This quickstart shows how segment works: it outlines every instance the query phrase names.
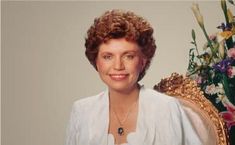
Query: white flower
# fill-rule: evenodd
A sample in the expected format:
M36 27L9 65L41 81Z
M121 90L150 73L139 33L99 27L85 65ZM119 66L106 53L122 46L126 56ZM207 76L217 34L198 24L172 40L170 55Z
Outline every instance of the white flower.
M216 93L216 89L215 84L210 84L212 85L206 86L205 93L211 95L217 94Z
M199 7L197 3L193 3L192 7L191 8L196 18L198 23L200 26L200 27L204 27L204 24L203 17L200 12Z
M216 90L217 94L225 94L225 92L222 84L220 83L219 82L217 87L216 85Z
M216 37L217 41L219 44L219 48L218 49L220 58L223 59L225 54L225 45L224 47L225 43L225 37L223 37L219 34L221 33L217 33Z
M228 101L228 100L227 96L223 95L218 95L218 97L216 99L216 103L222 102L223 103Z
M218 86L215 86L215 84L213 84L206 86L205 93L211 95L220 94L224 95L222 94L225 94L225 92L222 84L220 83L218 83Z

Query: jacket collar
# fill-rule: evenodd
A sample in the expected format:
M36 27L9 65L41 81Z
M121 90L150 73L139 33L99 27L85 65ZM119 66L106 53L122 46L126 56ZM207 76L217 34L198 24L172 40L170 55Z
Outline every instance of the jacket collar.
M106 89L103 93L99 94L98 99L98 100L94 106L94 114L91 114L94 116L89 128L90 128L89 133L90 131L90 141L89 145L96 145L98 144L103 145L107 145L108 130L109 122L109 104L108 89Z
M107 88L103 93L100 94L99 102L97 102L97 105L95 109L97 109L97 114L93 114L95 115L94 118L96 120L92 121L96 124L91 124L90 129L91 134L90 138L91 140L90 145L98 145L96 144L108 145L108 141L109 143L109 145L114 145L114 141L109 141L111 140L110 139L112 140L113 137L110 138L110 136L108 133L109 123L109 93ZM133 145L143 145L146 135L147 132L146 127L144 121L144 113L142 108L143 106L143 97L145 89L142 85L140 91L139 96L139 109L137 121L136 132L129 133L127 137L128 144Z

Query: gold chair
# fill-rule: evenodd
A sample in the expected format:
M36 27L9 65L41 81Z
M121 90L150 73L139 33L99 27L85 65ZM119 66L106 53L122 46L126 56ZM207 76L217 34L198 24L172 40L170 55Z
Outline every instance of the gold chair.
M203 93L197 85L196 82L188 78L183 76L176 73L172 73L170 77L163 79L157 84L154 87L154 89L162 93L164 93L170 96L178 98L180 103L181 103L194 128L203 142L204 145L229 145L228 135L226 126L224 121L222 117L220 116L218 111L209 100L204 97Z

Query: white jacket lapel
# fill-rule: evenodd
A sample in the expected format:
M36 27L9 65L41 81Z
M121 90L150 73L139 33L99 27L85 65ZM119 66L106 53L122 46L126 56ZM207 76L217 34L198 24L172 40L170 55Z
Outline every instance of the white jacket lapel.
M100 99L94 105L94 110L92 116L93 116L93 120L91 121L90 128L90 138L91 140L90 145L106 145L107 143L108 134L109 116L109 103L108 90L106 90L102 95L101 93Z

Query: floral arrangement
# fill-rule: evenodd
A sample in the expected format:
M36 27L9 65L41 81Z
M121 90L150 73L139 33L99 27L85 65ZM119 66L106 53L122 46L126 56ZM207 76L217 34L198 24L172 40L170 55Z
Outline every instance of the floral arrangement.
M197 45L195 32L196 31L192 30L192 42L191 42L194 47L190 49L189 54L189 63L187 71L187 76L197 81L198 84L201 88L205 95L215 106L219 111L221 115L224 119L230 132L233 133L233 137L235 134L235 130L231 132L232 128L235 128L235 18L232 13L230 9L227 8L227 4L231 4L232 7L235 6L234 2L232 0L228 0L229 3L226 3L226 0L221 0L221 6L223 13L225 17L225 22L222 22L218 27L218 32L212 35L208 35L205 27L203 17L200 12L198 4L193 4L192 9L197 21L205 36L206 42L201 53L200 54Z

